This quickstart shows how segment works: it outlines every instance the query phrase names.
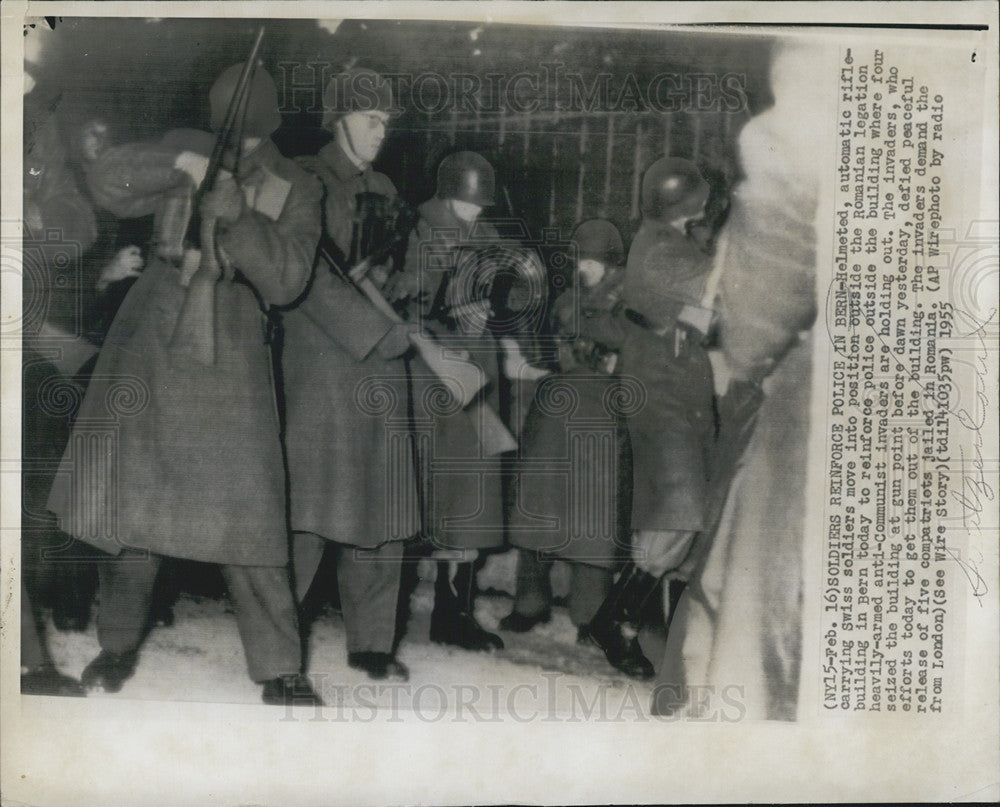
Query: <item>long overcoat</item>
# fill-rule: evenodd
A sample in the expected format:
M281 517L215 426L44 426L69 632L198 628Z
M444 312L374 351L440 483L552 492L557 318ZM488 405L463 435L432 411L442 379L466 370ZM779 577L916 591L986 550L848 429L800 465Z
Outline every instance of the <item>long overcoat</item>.
M624 339L624 324L616 308L621 294L621 271L612 271L592 290L575 287L561 296L553 306L552 318L557 336L566 342L560 353L574 355L560 373L541 380L525 421L515 468L516 494L509 521L510 542L521 548L549 552L567 559L609 569L629 544L628 518L631 507L631 451L625 417L643 405L643 391L632 378L621 379L612 363Z
M405 540L419 529L419 509L407 410L407 366L402 358L383 359L376 347L392 328L392 322L355 288L320 263L305 299L283 315L285 333L282 360L286 408L286 445L289 468L292 530L311 532L340 543L371 548L390 540ZM321 180L325 189L324 215L327 232L344 255L349 255L357 193L370 192L393 198L397 192L388 177L371 169L359 170L335 142L301 164Z
M266 305L288 304L305 290L320 227L318 183L280 154L269 139L253 152L243 156L238 178L248 202L236 223L218 229L217 242L245 280L220 280L215 289L215 363L210 367L175 354L168 348L185 296L179 267L160 258L152 261L131 289L109 331L84 400L49 501L64 530L105 551L117 554L125 546L201 561L246 565L283 565L288 557L284 471L266 320L256 295ZM207 153L213 138L192 130L175 130L158 143L120 146L107 151L90 177L96 200L122 218L154 214L168 196L191 182L173 163L183 150Z
M424 506L423 532L440 549L482 549L500 546L504 541L501 457L483 455L475 426L476 408L461 410L452 405L447 396L439 394L440 384L421 361L411 364L412 401ZM471 301L488 283L488 279L476 274L476 261L464 262L478 251L500 241L496 229L486 221L470 224L456 217L442 200L435 197L419 206L420 216L407 248L404 271L421 294L410 306L410 321L418 321L442 342L468 353L468 358L478 366L487 382L481 398L497 412L499 374L496 339L486 329L474 336L462 335L449 320L458 303ZM473 267L470 273L462 273L458 267Z
M624 287L626 329L621 358L621 373L638 381L644 393L644 403L628 419L633 451L633 504L631 520L632 529L658 531L696 531L703 528L709 456L714 438L712 365L698 335L688 331L676 321L685 305L699 307L711 267L709 258L687 236L672 227L648 221L642 225L631 246L626 267ZM663 337L634 321L637 313L641 321L665 330Z

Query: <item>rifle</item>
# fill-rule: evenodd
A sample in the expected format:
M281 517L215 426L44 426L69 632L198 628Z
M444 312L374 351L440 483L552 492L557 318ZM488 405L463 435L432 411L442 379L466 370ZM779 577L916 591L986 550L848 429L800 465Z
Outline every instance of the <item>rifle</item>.
M173 353L190 358L208 367L215 364L215 287L222 274L215 241L216 219L201 217L197 225L201 250L199 268L190 279L186 295L170 341L170 348ZM239 109L244 105L244 100L255 66L265 29L262 25L258 32L229 104L222 128L216 140L203 181L196 196L194 208L208 190L214 188L222 163L223 156L231 138ZM226 272L227 279L232 277L228 266Z
M483 374L475 364L452 354L431 336L420 332L414 332L409 335L410 342L430 369L445 386L471 419L484 456L493 456L516 449L517 444L495 412L484 402L479 394L485 384ZM348 269L336 256L343 254L324 228L316 254L328 265L329 269L360 291L374 307L395 324L406 322L366 276L369 270L383 261L394 251L408 233L407 228L397 228L390 240Z

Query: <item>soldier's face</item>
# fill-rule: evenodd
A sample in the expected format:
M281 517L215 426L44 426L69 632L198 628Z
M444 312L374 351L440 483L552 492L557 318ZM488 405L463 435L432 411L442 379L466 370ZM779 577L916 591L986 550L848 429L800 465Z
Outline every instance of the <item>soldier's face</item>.
M86 124L83 131L81 148L84 158L89 161L94 161L100 156L107 142L108 134L108 127L103 121L97 120L93 120Z
M484 208L476 204L455 199L449 199L449 206L456 217L467 222L474 222Z
M589 288L597 285L605 275L606 269L602 262L592 259L582 259L578 265L578 269L583 285Z
M389 118L388 114L381 110L353 112L343 117L340 122L346 143L341 143L348 147L360 161L371 163L377 156L386 135L386 128Z

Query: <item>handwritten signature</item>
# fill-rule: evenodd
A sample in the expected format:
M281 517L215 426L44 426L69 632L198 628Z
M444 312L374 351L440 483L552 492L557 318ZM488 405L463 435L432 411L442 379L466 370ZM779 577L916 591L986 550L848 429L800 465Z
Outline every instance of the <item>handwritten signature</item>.
M971 329L964 337L975 337L979 343L975 358L975 370L976 376L973 412L964 406L955 413L959 424L973 434L971 472L963 472L961 478L961 490L952 491L953 498L962 508L962 523L966 529L980 531L982 527L982 514L986 502L995 502L995 491L985 475L983 456L983 429L985 425L990 402L985 380L989 376L988 351L984 331L996 316L996 309L992 310L987 318L981 321L967 312L955 309L956 319L961 319ZM981 598L989 592L976 562L968 558L963 560L952 548L946 548L949 554L958 564L972 586L974 596ZM963 470L966 466L964 449L959 447Z

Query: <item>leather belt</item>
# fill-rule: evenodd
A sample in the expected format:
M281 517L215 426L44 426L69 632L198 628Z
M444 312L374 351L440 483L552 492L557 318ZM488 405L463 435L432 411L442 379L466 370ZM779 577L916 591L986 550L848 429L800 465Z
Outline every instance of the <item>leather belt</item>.
M680 356L683 350L690 345L702 344L703 336L699 333L677 322L670 325L661 326L651 320L641 313L631 308L624 308L624 315L628 320L661 339L667 341L672 350L674 357Z
M676 325L661 326L651 320L641 313L631 308L624 308L624 314L627 319L642 328L662 338L666 338L677 330Z

